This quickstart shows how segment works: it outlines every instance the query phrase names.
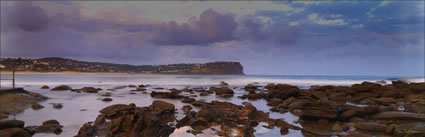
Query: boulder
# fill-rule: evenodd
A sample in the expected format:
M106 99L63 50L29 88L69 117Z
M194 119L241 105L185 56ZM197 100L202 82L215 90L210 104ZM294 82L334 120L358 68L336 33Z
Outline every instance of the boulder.
M43 89L49 89L51 87L46 86L48 85L44 85L40 88Z
M337 118L339 113L338 108L337 109L334 105L321 103L306 103L308 104L304 104L303 110L301 114L300 113L300 117L305 118L318 118L333 119Z
M208 127L208 122L207 122L204 120L198 119L200 120L196 120L192 122L191 121L190 127L195 130L199 130L200 131L208 128L209 126Z
M121 104L117 105L113 105L102 109L101 114L96 118L95 122L90 122L83 125L80 129L75 137L85 137L104 136L127 137L139 137L146 136L165 137L169 135L174 132L175 128L171 127L168 123L175 121L175 117L173 113L160 113L154 112L160 110L169 110L174 109L174 105L167 103L163 101L154 101L152 105L148 107L137 107L133 104L127 105ZM113 111L114 115L110 115Z
M32 137L32 135L26 130L22 128L10 128L6 129L0 130L0 137Z
M178 94L179 93L173 92L156 92L154 91L151 93L151 97L158 98L165 98L174 99L183 98L183 96Z
M279 84L269 90L270 91L266 94L266 98L268 99L275 98L285 99L291 97L297 97L300 93L298 88L294 86L282 84Z
M51 91L59 91L72 90L72 88L70 86L66 85L59 85L59 86L52 88Z
M43 108L45 107L37 103L35 103L31 105L31 108L34 110L38 110Z
M56 120L52 119L53 120L47 120L42 122L42 125L54 124L59 125L61 124Z
M18 120L4 120L0 121L0 130L8 128L23 128L25 123L24 121Z
M149 107L152 112L155 112L160 113L164 111L173 112L175 111L175 106L172 104L164 101L158 100L154 100L156 101L153 101L151 106Z
M88 93L97 93L98 91L98 89L93 87L84 87L80 89L77 90Z
M245 86L244 89L246 91L253 91L257 90L257 86L250 84L249 84Z
M184 103L191 103L195 101L197 101L193 98L192 98L187 97L183 98L181 102Z
M113 100L112 98L103 98L102 101L105 102L109 102Z
M392 85L398 88L405 88L409 86L410 85L406 82L401 80L396 80L398 81L392 81Z
M212 87L208 90L215 92L217 96L218 95L227 94L232 94L233 95L234 94L233 90L227 87L216 88Z
M58 109L60 109L64 106L62 104L58 103L54 103L52 104L53 108Z

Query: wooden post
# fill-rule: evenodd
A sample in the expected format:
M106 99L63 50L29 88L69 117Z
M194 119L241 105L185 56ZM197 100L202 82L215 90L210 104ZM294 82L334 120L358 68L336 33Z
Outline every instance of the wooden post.
M13 88L15 88L15 70L14 68L12 76L12 80Z

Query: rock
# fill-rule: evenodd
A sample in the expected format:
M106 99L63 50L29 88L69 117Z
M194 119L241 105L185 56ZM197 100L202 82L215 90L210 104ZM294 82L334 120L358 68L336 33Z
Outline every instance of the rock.
M187 97L186 99L186 97L180 102L185 103L191 103L197 100L193 99L195 98L191 98Z
M197 120L192 122L191 122L190 126L195 130L201 131L208 128L209 126L208 127L208 122L207 122L203 120Z
M233 95L234 94L233 90L227 87L216 88L212 87L208 90L215 92L217 96L218 95L227 94L232 94Z
M51 89L51 91L59 91L72 90L72 88L67 85L60 85L56 87Z
M101 96L108 97L112 95L112 93L108 92L103 93Z
M383 85L387 84L388 83L384 80L377 80L376 83Z
M49 89L51 87L46 86L48 85L44 85L40 88L43 89Z
M321 118L330 119L334 119L338 117L338 108L330 104L316 103L306 103L308 104L304 104L303 110L300 116L300 117L305 118Z
M146 89L144 88L139 88L141 87L137 88L133 90L130 91L146 91Z
M33 103L35 104L31 105L31 108L34 110L38 110L43 108L45 107L37 103Z
M187 105L186 105L182 107L183 112L186 113L190 112L193 108L191 106Z
M417 93L424 93L425 91L425 83L411 83L409 86L409 88L416 92Z
M246 91L253 91L257 90L257 86L250 84L249 84L245 86L244 89Z
M160 98L165 98L174 99L183 98L183 96L178 94L179 93L171 92L157 92L153 91L151 94L151 97Z
M228 83L224 82L225 81L220 81L219 85L222 86L228 86Z
M102 101L107 102L113 101L113 99L111 98L103 98Z
M269 124L272 129L275 125L276 126L281 128L282 133L287 133L289 128L292 129L299 130L299 128L294 126L287 123L281 119L273 119L269 118L267 113L258 110L251 104L247 102L242 102L243 106L237 105L231 103L225 102L213 101L210 103L204 103L199 111L191 113L186 113L186 115L183 119L178 121L177 127L187 126L187 125L191 126L194 130L201 130L209 128L212 125L221 127L221 131L222 135L229 136L253 136L254 129L252 128L255 127L261 122L265 122ZM232 135L232 133L236 134L238 135Z
M25 123L24 121L18 120L4 120L0 121L0 130L8 128L23 128Z
M22 128L10 128L6 129L0 130L0 137L32 137L32 135L26 130Z
M396 80L398 81L392 81L392 85L398 88L404 88L408 87L408 83L405 83L407 82L400 80Z
M363 122L359 123L356 123L354 126L359 129L375 132L385 132L385 130L387 127L386 125L373 122Z
M418 120L425 121L425 114L416 113L402 112L382 112L373 116L374 119L400 119L404 120L405 119Z
M77 90L88 93L97 93L98 91L98 89L93 87L84 87L80 89Z
M313 90L312 95L318 99L327 100L328 98L325 93L318 91L314 91Z
M191 105L198 107L202 106L202 105L206 103L202 101L195 101L191 103L193 104Z
M395 128L399 126L396 124L392 124L386 127L388 128L385 129L385 133L390 134L392 134Z
M264 93L258 93L258 94L254 91L250 91L247 96L248 99L251 100L255 100L260 99L266 96L265 95Z
M51 119L53 120L47 120L42 122L42 125L50 125L48 124L60 125L60 124L57 120Z
M297 87L289 85L281 84L279 84L270 89L269 91L266 95L267 100L268 99L275 98L285 99L291 97L297 97L299 94L299 89Z
M412 136L413 137L421 137L425 136L425 123L423 122L418 122L420 123L415 123L403 124L395 128L394 132L396 135L408 137Z
M128 85L128 87L133 88L138 87L135 85Z
M52 104L53 108L58 109L60 109L64 106L62 104L58 103L54 103Z
M43 100L50 99L48 97L34 92L26 91L24 93L32 97L34 97L38 100L40 101Z
M268 101L267 105L272 106L276 106L283 102L283 100L279 98L274 98L270 99L270 101Z
M172 104L164 101L158 100L154 100L156 101L153 101L151 106L149 107L152 112L156 113L160 113L164 111L173 112L175 111L175 106Z
M205 109L202 109L196 113L196 118L206 120L204 121L210 122L215 119L217 118L215 117L216 115L214 111L210 111L210 110L203 108Z
M228 98L233 97L233 94L220 94L222 95L218 95L223 98Z
M126 105L122 104L109 106L109 107L102 109L103 111L96 119L97 122L90 122L83 125L80 129L78 133L75 137L84 137L105 136L128 137L139 137L146 136L165 137L170 135L176 129L167 124L176 120L173 113L161 113L153 112L159 109L165 109L157 107L164 107L168 110L171 105L174 107L174 105L161 101L155 101L152 105L148 107L137 107L133 105ZM108 116L112 112L116 114Z
M339 132L343 131L343 127L338 123L334 124L336 125L333 125L331 130L334 131Z
M198 95L203 96L208 96L209 94L209 93L205 91L203 92L202 92Z
M375 97L375 96L374 94L365 92L366 93L361 93L357 94L350 98L349 97L349 101L355 103L359 103L361 100L373 97Z
M61 133L62 131L63 126L57 123L60 123L55 120L50 120L48 121L44 121L46 122L48 122L44 124L44 122L43 123L43 125L39 126L35 126L25 127L37 133L53 133L57 134L57 135Z
M342 92L340 93L336 93L329 96L329 100L336 101L341 101L345 102L347 100L347 96L346 93Z

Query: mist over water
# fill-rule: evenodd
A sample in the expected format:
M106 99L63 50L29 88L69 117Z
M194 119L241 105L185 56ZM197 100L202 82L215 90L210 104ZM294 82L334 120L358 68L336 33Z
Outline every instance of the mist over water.
M388 83L391 83L391 80L404 80L412 82L424 82L424 77L401 77L379 76L301 76L279 75L160 75L138 74L16 74L16 83L18 86L33 85L57 85L61 84L76 85L90 85L94 86L99 85L110 85L147 84L157 86L208 86L217 85L221 80L235 86L243 86L250 83L257 82L261 85L272 83L283 83L295 85L302 87L307 87L313 85L351 85L356 83L360 83L364 81L369 81L374 82L378 80L384 80ZM2 81L1 85L2 87L11 86L12 82L10 81ZM12 77L11 74L1 74L1 78L8 78Z

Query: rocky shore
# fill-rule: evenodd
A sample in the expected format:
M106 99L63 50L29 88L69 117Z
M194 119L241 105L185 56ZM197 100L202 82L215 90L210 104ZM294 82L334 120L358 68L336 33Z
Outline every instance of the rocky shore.
M268 129L279 129L281 135L287 135L292 131L298 131L305 137L329 137L333 136L348 137L370 137L374 136L385 137L425 137L425 83L408 83L401 81L393 81L392 84L365 82L348 86L313 86L307 89L303 89L293 85L283 84L275 84L261 85L257 83L249 84L243 87L234 87L222 81L218 86L193 88L187 87L182 89L155 87L148 85L137 85L119 86L108 89L106 93L99 88L87 87L74 89L66 85L60 85L51 89L47 86L43 86L42 89L49 89L53 92L63 92L70 91L83 94L95 94L99 92L100 100L113 104L98 111L101 112L94 121L83 124L75 137L113 137L171 136L177 130L185 128L187 133L195 135L202 134L207 131L219 136L255 136L256 130L259 126ZM23 121L12 121L2 120L0 124L0 137L10 137L14 135L29 135L46 132L60 134L62 126L56 121L45 122L40 126L23 126ZM149 106L141 107L131 104L114 104L115 99L110 98L117 89L131 88L130 94L149 94L154 100ZM225 101L207 101L197 98L201 96L213 96L217 98L239 98L245 101L240 105ZM298 117L297 121L286 121L282 118L270 117L270 113L289 113ZM267 102L269 112L258 108L250 101L263 100ZM185 104L180 108L167 100L177 100ZM244 90L244 94L235 94L235 90L240 89ZM32 105L33 109L43 109L38 105ZM183 118L177 118L178 114ZM44 124L53 123L54 125Z

